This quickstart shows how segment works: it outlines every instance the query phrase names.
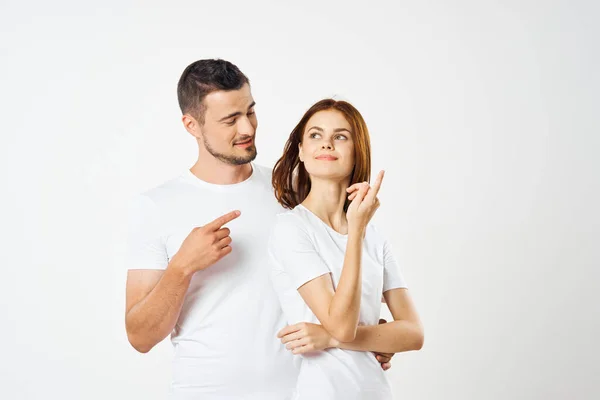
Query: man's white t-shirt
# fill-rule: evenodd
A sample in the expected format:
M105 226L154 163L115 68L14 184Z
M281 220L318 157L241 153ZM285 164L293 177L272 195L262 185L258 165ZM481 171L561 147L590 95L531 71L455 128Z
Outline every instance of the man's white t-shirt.
M320 323L297 291L305 283L325 274L330 274L335 288L338 284L342 269L347 242L347 235L342 235L330 227L304 206L300 205L291 210L278 215L269 240L269 252L271 260L273 285L278 294L288 324L303 322ZM371 352L363 352L338 349L329 349L321 352L301 355L301 366L294 399L327 400L351 400L392 399L389 382L379 363ZM379 321L382 293L390 289L407 287L386 240L369 223L363 243L362 266L362 286L359 325L377 325Z
M271 183L271 169L253 164L253 173L248 179L238 184L218 185L204 182L187 170L180 176L138 196L131 211L128 269L164 269L192 229L206 224L224 214L237 209L241 211L241 216L226 225L231 230L232 252L208 268L194 274L186 294L180 315L171 337L175 352L171 388L171 399L290 399L299 373L291 355L276 337L277 332L286 325L277 296L271 284L267 248L268 235L277 213L284 211L275 199Z

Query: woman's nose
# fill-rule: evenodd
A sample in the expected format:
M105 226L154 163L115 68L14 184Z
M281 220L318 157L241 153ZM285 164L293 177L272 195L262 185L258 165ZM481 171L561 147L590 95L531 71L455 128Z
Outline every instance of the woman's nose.
M327 149L331 150L333 148L331 144L329 143L324 143L322 146L323 149Z

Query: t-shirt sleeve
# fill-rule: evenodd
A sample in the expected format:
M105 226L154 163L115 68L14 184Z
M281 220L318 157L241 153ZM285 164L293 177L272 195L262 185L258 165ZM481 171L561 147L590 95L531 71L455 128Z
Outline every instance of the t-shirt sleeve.
M401 288L407 288L406 283L402 274L400 270L399 266L390 246L389 242L385 240L383 249L384 255L384 277L383 288L382 293L392 289Z
M271 232L268 246L271 260L274 264L274 267L288 274L292 283L296 289L308 282L320 276L331 272L317 251L310 237L309 233L302 223L300 219L293 215L289 214L283 214L278 216L277 220Z
M168 257L161 229L161 221L159 208L147 195L139 195L131 201L129 208L128 233L127 244L126 269L166 269L168 262Z

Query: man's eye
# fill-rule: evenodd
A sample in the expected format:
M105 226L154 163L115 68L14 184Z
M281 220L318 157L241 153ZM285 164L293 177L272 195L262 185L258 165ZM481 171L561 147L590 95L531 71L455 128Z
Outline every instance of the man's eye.
M231 122L227 122L225 123L229 126L233 126L236 122L235 118L234 120L230 121Z
M251 111L250 111L246 114L250 115L254 115L255 113L255 111L253 110Z

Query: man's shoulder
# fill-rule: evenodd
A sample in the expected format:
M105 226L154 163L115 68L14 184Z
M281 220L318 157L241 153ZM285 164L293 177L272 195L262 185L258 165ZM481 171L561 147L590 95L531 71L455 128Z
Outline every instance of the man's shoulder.
M253 162L253 167L259 176L263 177L269 180L270 181L272 176L273 170L272 168L262 165L254 163Z
M165 200L168 200L178 196L182 191L186 185L184 177L184 174L180 174L152 187L144 190L138 193L136 197L139 199L143 199L146 201L150 201L157 205L164 203Z
M272 194L273 193L272 180L272 172L273 174L272 168L261 165L252 162L253 168L253 179L254 183L258 185L266 191Z
M137 199L141 198L145 201L150 201L158 205L169 203L175 199L181 199L190 188L197 188L197 185L190 181L190 174L189 170L181 173L155 186L137 193ZM265 187L265 189L272 190L271 184L272 174L272 168L260 164L252 163L256 177L255 181Z

